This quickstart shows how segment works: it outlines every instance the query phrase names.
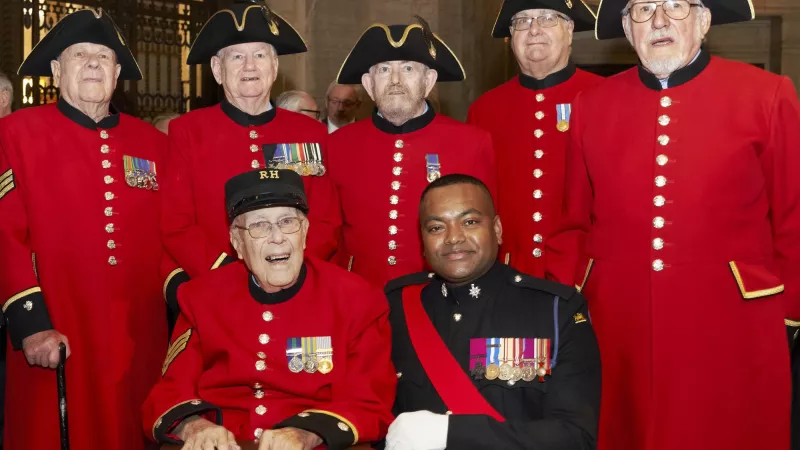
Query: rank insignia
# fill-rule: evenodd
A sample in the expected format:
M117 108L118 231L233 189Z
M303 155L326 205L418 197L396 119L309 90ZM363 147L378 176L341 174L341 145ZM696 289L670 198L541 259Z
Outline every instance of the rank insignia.
M578 324L586 322L586 318L585 317L581 312L577 313L573 316L575 325L576 324Z
M159 190L157 179L156 163L145 159L124 155L123 158L126 183L131 187L136 187L151 190Z
M441 177L440 165L438 154L426 154L426 163L427 181L430 183Z
M9 169L0 175L0 199L10 192L15 189L14 177L12 169Z
M190 328L182 334L174 339L171 345L169 346L165 360L162 366L162 378L168 369L168 368L178 355L184 351L192 334L192 329Z
M557 110L557 127L558 131L565 132L569 130L570 126L571 104L559 104L556 106Z
M273 169L288 169L293 170L302 176L323 176L326 171L319 143L282 143L280 144L265 144L263 147L265 161L269 161L268 166Z
M304 371L310 374L318 371L323 374L330 373L333 369L332 348L330 335L323 337L307 337L291 338L287 340L286 354L289 370L294 373L299 373Z

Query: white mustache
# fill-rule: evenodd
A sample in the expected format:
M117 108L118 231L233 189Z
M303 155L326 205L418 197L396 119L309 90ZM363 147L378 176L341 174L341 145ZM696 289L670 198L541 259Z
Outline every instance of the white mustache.
M672 31L668 28L661 28L650 33L647 38L648 42L651 42L655 40L667 38L672 38L674 41L676 37Z

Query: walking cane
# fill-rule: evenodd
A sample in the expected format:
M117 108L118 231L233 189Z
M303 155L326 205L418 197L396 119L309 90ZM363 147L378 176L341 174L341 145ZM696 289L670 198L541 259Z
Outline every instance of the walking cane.
M67 358L66 353L66 346L62 341L59 345L60 360L57 369L57 383L59 410L61 450L69 450L68 418L67 415L66 390L65 367L65 363Z

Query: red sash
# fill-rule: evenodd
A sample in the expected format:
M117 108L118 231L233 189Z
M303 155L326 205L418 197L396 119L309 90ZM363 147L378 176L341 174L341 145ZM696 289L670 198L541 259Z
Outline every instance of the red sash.
M478 414L487 415L503 423L506 419L494 409L479 392L469 377L463 370L444 343L423 308L421 298L421 291L425 285L412 285L404 288L402 294L403 307L410 339L423 368L443 402L453 414Z

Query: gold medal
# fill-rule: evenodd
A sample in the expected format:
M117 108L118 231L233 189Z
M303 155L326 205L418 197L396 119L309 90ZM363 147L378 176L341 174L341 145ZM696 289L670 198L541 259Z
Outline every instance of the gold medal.
M333 365L332 360L326 358L321 360L318 365L318 369L320 373L325 374L329 373L332 371Z
M486 367L486 371L485 376L487 380L493 380L497 379L500 373L500 369L496 364L492 363Z
M557 130L561 132L565 132L569 130L569 124L566 120L562 120L557 123Z
M509 364L505 363L500 366L499 375L499 379L505 381L507 381L511 379L512 372L512 368Z
M307 163L303 163L301 167L302 167L301 174L303 176L309 176L311 173L311 169Z

